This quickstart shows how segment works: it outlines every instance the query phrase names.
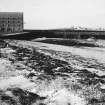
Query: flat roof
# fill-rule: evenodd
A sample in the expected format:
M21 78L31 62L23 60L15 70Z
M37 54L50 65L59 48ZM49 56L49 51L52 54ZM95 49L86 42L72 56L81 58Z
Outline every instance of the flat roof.
M23 12L0 12L0 14L23 14Z
M0 17L10 17L8 16L13 17L19 16L23 17L23 12L0 12Z

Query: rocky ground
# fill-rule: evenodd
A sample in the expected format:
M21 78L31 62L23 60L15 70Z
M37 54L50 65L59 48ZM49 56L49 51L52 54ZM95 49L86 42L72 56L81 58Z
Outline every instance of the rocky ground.
M69 47L57 45L40 43L40 42L25 41L17 40L0 40L0 105L104 105L105 103L105 77L104 48L97 46L94 48L90 47L90 48L81 46L77 47L77 48L73 46Z

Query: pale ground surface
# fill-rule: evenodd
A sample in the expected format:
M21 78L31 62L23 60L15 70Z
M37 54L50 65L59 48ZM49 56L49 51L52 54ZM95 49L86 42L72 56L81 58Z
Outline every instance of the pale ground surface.
M104 60L105 56L105 48L95 48L91 47L93 48L87 47L78 48L74 47L68 46L59 45L49 44L37 42L21 42L23 41L19 42L19 44L25 43L25 45L34 46L35 47L39 47L41 49L49 49L53 50L58 51L70 52L75 55L79 55L86 58L92 58L97 60L98 62L105 63L105 58Z
M86 101L86 99L82 93L82 90L78 91L72 90L71 88L69 89L65 88L65 81L70 85L74 84L70 81L72 80L76 81L76 77L74 76L73 78L72 76L68 74L70 76L70 80L69 78L66 80L63 80L63 78L59 77L57 79L49 81L51 82L49 83L48 84L46 79L46 81L40 81L40 82L36 80L36 77L34 77L34 82L31 82L30 79L24 77L31 71L27 71L28 68L23 67L25 65L21 65L23 63L12 64L10 60L9 62L8 55L10 58L11 54L12 53L16 51L10 48L1 48L0 51L3 54L7 56L7 58L0 58L0 89L5 90L9 87L19 87L19 88L27 90L34 93L37 93L38 95L47 97L47 99L43 102L47 105L87 105L87 99ZM43 53L46 55L50 55L51 57L66 61L70 63L71 61L67 59L64 57L69 55L67 55L63 56L61 52L71 53L73 55L82 57L86 59L94 59L98 62L104 65L105 65L105 48L98 48L80 47L81 48L63 46L59 45L47 44L38 42L24 41L11 41L10 44L17 46L26 48L31 49L34 47L38 52ZM89 68L81 64L75 65L74 62L76 61L72 61L74 63L71 63L71 66L76 69L85 69L100 76L104 76L105 75L105 71L95 68ZM20 65L25 69L21 71L19 71L17 70L15 66L17 65ZM58 53L58 55L55 55L49 52L51 49L52 50ZM100 88L105 89L105 85L101 83L100 86ZM83 86L84 90L90 87ZM103 104L96 104L99 105L105 105ZM35 105L40 105L38 104L32 104ZM88 104L89 105L94 105L92 104ZM45 50L49 50L49 51L47 51ZM60 55L59 53L60 52ZM59 70L59 67L58 68Z

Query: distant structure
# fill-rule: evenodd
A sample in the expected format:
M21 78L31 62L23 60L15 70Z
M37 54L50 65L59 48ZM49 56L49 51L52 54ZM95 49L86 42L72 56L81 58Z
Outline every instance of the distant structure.
M71 38L76 39L83 39L92 38L101 39L105 39L105 31L101 31L97 30L99 31L95 30L76 30L66 29L68 30L64 29L66 30L51 30L50 34L48 35L51 35L51 31L54 35L52 36L56 35L56 37L70 38L73 39Z
M9 33L22 32L23 30L23 13L21 12L0 12L0 33Z

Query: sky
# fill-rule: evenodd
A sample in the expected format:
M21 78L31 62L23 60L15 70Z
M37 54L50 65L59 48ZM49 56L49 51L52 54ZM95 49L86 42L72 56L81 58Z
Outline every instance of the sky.
M105 28L105 0L0 0L0 12L23 12L24 14L24 28L27 29L47 29L64 28L68 28L74 26L88 27L92 28L96 28L100 27Z

